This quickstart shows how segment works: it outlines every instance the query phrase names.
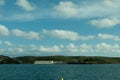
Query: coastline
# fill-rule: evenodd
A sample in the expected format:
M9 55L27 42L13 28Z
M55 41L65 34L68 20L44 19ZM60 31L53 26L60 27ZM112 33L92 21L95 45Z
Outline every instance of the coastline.
M34 64L36 60L37 61L54 61L56 65L57 63L60 64L120 64L120 57L96 57L92 56L94 57L90 56L29 56L17 57L13 58L6 56L1 55L0 58L0 64ZM44 62L43 63L44 65Z

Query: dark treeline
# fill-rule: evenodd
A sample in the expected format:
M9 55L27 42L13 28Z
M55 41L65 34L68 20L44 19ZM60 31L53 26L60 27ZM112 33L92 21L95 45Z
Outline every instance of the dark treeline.
M20 64L20 61L16 59L12 58L11 58L7 56L0 55L0 64Z
M119 64L120 62L120 58L118 57L94 57L80 56L27 56L19 57L11 58L6 56L2 56L1 54L0 59L0 63L3 64L34 64L35 61L62 61L63 63L72 64Z

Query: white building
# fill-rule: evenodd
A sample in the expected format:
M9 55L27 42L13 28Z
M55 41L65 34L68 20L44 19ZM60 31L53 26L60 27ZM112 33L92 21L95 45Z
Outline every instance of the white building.
M35 61L34 64L54 64L54 61Z

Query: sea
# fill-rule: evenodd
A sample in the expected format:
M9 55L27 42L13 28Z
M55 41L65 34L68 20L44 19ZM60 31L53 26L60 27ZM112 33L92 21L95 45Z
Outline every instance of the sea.
M75 65L65 64L59 64L47 65L43 65L27 64L20 64L16 65L12 64L6 65L1 64L0 67L0 80L120 80L120 64L81 64L77 65L73 64Z

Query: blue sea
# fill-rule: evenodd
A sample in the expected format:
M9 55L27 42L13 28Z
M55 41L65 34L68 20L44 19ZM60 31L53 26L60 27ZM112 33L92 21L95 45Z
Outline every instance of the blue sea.
M23 64L21 65L0 65L0 80L61 80L61 78L64 78L64 80L120 80L120 64L100 64L94 65L96 64L88 65L64 65L66 64L62 65L33 65L35 64L31 65L29 64L23 65Z

